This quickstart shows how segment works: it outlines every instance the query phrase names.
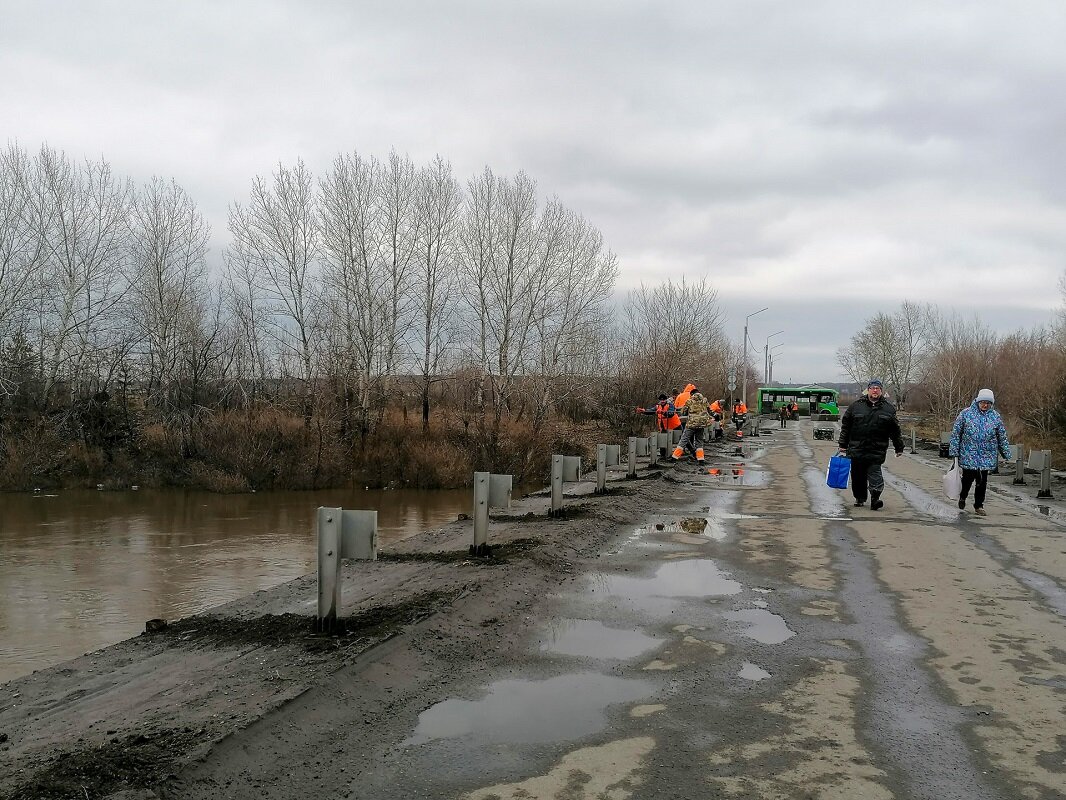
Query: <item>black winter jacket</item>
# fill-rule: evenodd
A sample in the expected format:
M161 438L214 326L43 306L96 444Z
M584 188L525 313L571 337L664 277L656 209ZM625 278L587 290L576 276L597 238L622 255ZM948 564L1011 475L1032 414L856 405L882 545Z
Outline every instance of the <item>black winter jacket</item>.
M894 405L882 398L873 403L866 396L850 404L841 419L838 446L846 451L849 458L870 463L884 463L890 439L897 453L903 453L904 445Z

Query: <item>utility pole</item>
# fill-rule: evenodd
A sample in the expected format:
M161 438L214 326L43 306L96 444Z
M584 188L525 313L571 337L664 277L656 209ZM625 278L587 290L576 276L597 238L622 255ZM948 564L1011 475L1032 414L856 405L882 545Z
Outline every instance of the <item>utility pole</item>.
M747 374L748 333L748 321L751 317L768 310L767 306L746 316L744 328L744 337L742 353L741 367L743 371L742 388L742 400L746 407L747 404Z
M772 338L785 332L783 329L768 336L764 347L764 366L763 379L764 385L769 384L770 380L769 373L769 342Z

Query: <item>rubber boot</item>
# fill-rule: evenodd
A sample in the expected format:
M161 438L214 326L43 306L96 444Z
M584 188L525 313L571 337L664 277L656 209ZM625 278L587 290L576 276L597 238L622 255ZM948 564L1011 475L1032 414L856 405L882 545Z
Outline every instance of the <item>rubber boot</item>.
M880 510L884 505L883 501L880 500L881 491L871 490L870 494L871 498L871 503L870 508L874 511Z

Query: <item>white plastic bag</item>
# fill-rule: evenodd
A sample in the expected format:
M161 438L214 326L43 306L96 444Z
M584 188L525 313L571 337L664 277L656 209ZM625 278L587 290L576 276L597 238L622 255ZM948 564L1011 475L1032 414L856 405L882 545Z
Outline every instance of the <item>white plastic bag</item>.
M953 462L951 467L943 477L943 482L944 492L947 498L954 501L958 500L961 494L962 486L962 472L956 458Z

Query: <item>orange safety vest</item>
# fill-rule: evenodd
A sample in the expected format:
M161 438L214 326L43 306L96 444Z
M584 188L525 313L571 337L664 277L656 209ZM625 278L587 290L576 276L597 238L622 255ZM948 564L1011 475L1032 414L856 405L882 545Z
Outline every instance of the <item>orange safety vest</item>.
M717 399L709 406L709 410L713 413L722 414L722 408L720 403Z
M669 430L668 426L670 404L669 400L657 402L655 409L656 413L657 429L660 432L665 432Z
M738 415L747 413L747 407L743 402L739 402L734 406L733 413Z

